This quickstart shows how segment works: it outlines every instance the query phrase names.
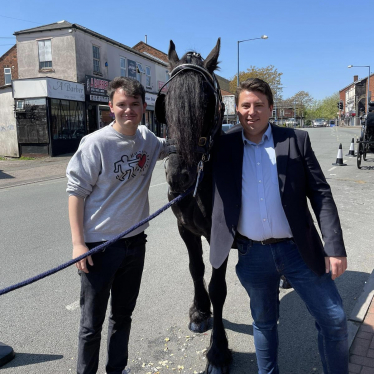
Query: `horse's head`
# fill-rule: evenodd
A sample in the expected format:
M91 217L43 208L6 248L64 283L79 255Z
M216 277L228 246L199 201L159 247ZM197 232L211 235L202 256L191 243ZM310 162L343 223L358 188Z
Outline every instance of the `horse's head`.
M171 154L165 164L167 181L173 192L182 192L192 185L196 178L198 164L204 153L209 153L211 140L220 132L222 118L221 117L221 96L219 86L214 74L218 66L218 59L220 48L220 38L216 45L204 61L197 52L188 52L179 60L173 41L170 41L168 56L170 64L171 76L168 85L168 90L165 96L159 96L156 103L156 118L167 125L168 135L174 142L176 146L176 153Z

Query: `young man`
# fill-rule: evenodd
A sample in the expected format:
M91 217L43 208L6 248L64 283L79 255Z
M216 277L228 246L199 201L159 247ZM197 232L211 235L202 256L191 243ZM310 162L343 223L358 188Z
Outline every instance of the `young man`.
M116 119L111 124L84 137L76 153L70 161L67 169L69 201L69 214L73 247L73 258L78 257L92 248L116 236L148 216L149 212L148 192L152 173L157 160L166 156L166 147L165 140L158 138L144 126L139 125L146 108L144 87L137 81L119 76L109 83L108 94L110 98L109 106ZM81 313L77 370L77 374L92 374L97 373L102 325L104 321L109 296L111 293L111 313L109 319L106 372L118 374L130 372L126 367L128 359L128 345L131 323L131 316L135 306L139 291L144 263L146 236L144 232L148 224L140 227L101 252L80 261L76 264L81 277Z
M304 302L315 319L318 332L319 350L325 374L348 374L348 352L346 319L341 299L333 280L345 272L347 265L346 255L338 213L328 184L311 147L308 132L270 125L268 121L273 109L273 97L269 84L259 79L247 79L238 89L236 95L237 111L243 130L222 136L213 172L214 180L214 201L210 249L210 257L213 267L219 268L226 259L235 239L239 255L236 271L241 282L250 297L250 305L253 321L253 331L259 374L278 374L277 350L278 346L277 323L279 315L279 279L284 275ZM324 245L320 239L308 208L308 198L321 228Z

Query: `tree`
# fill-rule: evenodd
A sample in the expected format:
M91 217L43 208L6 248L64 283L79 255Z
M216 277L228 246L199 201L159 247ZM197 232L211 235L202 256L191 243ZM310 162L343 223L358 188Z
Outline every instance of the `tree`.
M258 68L254 66L250 66L247 70L247 72L239 72L239 81L242 82L249 78L259 78L263 80L269 84L272 89L274 96L281 91L281 76L284 74L279 72L272 64L268 66L263 68ZM235 93L237 86L237 75L235 75L230 82L230 91Z
M294 95L290 98L290 101L296 103L297 107L303 108L308 107L312 104L313 100L313 99L308 92L304 91L300 91Z
M307 112L306 117L309 119L320 118L331 119L337 117L337 104L340 98L338 91L330 96L326 97L321 100L317 100L313 101L311 105L307 108Z

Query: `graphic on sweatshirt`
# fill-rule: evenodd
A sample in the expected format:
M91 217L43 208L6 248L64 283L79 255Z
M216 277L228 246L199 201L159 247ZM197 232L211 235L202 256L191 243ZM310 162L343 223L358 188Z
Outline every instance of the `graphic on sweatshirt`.
M131 179L137 176L141 172L146 170L149 165L149 156L146 152L141 151L130 155L123 155L120 160L114 163L114 173L117 173L116 179L122 181Z

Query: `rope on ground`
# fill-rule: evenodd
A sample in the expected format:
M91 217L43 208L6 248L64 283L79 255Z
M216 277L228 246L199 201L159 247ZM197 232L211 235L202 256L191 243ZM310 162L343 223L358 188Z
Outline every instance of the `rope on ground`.
M114 243L131 232L153 219L177 202L181 200L193 191L194 185L182 194L178 196L167 204L148 217L138 223L130 228L124 231L112 239L98 246L93 248L84 254L58 266L40 274L13 285L0 290L0 296L35 282L55 273L66 268L83 259L102 250L106 247Z

